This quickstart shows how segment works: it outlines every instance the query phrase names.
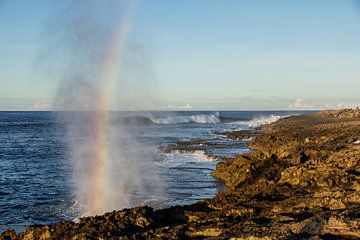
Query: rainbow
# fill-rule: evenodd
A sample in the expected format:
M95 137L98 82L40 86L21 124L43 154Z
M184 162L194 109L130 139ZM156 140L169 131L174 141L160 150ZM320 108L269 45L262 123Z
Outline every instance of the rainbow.
M113 199L111 196L113 194L109 188L110 184L111 184L109 174L109 152L107 139L109 123L109 118L110 104L112 100L114 86L115 86L120 74L119 70L121 63L122 52L126 41L126 34L129 27L129 14L126 15L121 14L117 17L118 25L114 30L105 50L103 56L96 79L95 86L98 92L100 101L94 107L95 109L92 121L92 128L94 132L91 147L91 154L92 158L89 162L92 164L90 172L90 181L89 185L92 189L87 189L86 196L88 204L86 211L88 216L102 213L106 211L112 210L111 207L114 206ZM130 10L133 5L131 0L129 0L126 7ZM128 13L131 11L126 11L124 12Z

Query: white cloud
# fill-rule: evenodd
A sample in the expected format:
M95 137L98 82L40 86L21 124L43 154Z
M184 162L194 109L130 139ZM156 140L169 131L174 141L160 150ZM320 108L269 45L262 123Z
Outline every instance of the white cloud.
M188 103L183 106L179 106L180 109L192 109L192 105Z
M357 107L358 106L360 106L360 104L352 103L344 103L340 102L342 103L332 104L326 104L325 106L321 106L321 109L338 109L353 108L353 109Z
M37 102L33 104L29 109L30 110L47 110L51 109L52 104L47 102L46 103L44 102Z
M193 108L193 106L189 103L183 104L185 105L179 104L165 104L147 103L140 103L136 105L134 105L134 107L129 109L134 110L166 110L164 111L172 110L176 111L177 110L189 110Z
M313 109L314 107L314 105L307 103L302 99L301 98L297 98L294 103L289 106L289 108L294 109Z

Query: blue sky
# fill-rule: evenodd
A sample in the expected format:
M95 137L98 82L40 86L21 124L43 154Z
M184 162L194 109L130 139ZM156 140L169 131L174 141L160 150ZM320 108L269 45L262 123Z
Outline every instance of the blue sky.
M334 0L307 0L301 1L261 0L138 0L132 10L129 32L127 41L141 47L141 74L130 70L127 74L131 80L134 74L143 79L131 91L143 92L148 97L140 100L143 108L160 109L275 109L345 107L360 104L360 66L360 1ZM42 0L0 0L0 109L32 109L51 108L58 88L63 69L55 67L51 69L51 57L46 56L47 41L52 38L46 28L54 15L60 14L72 1ZM115 101L112 105L114 109L125 107ZM131 101L135 102L139 100L135 96Z

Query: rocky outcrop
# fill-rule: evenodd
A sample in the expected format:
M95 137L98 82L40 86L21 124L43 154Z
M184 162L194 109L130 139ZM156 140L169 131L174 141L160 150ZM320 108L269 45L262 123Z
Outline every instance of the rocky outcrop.
M360 126L359 109L353 110L328 111L315 114L285 118L264 127L264 132L249 145L255 151L230 159L226 159L219 163L212 175L227 183L227 189L213 198L188 206L176 206L166 209L157 210L147 207L119 210L99 216L83 218L77 223L66 221L48 226L36 226L29 228L22 234L18 236L12 231L3 232L0 239L203 239L360 239Z
M357 110L328 111L323 113L286 118L265 127L264 133L251 143L250 147L256 151L219 164L213 174L227 183L228 187L227 191L216 196L213 201L225 206L230 199L258 211L254 216L266 219L263 232L256 235L261 237L284 238L305 238L309 237L331 239L336 237L343 239L360 238L359 231L360 190L359 186L360 174L360 121ZM248 234L253 234L256 229L251 229ZM243 234L247 233L243 229L239 231ZM228 206L235 206L229 202Z
M324 111L322 111L318 113L318 116L323 117L327 117L344 118L360 118L360 108L358 107L354 109L330 110Z

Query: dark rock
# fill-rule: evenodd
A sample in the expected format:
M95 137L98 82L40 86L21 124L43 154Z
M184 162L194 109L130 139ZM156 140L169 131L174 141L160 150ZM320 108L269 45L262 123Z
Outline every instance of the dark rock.
M223 135L233 140L252 140L254 139L262 133L262 129L260 128L259 128L255 130L244 130L234 131L218 132L214 134Z
M0 236L0 240L15 240L19 239L15 231L13 230L9 230L11 229L4 231Z

